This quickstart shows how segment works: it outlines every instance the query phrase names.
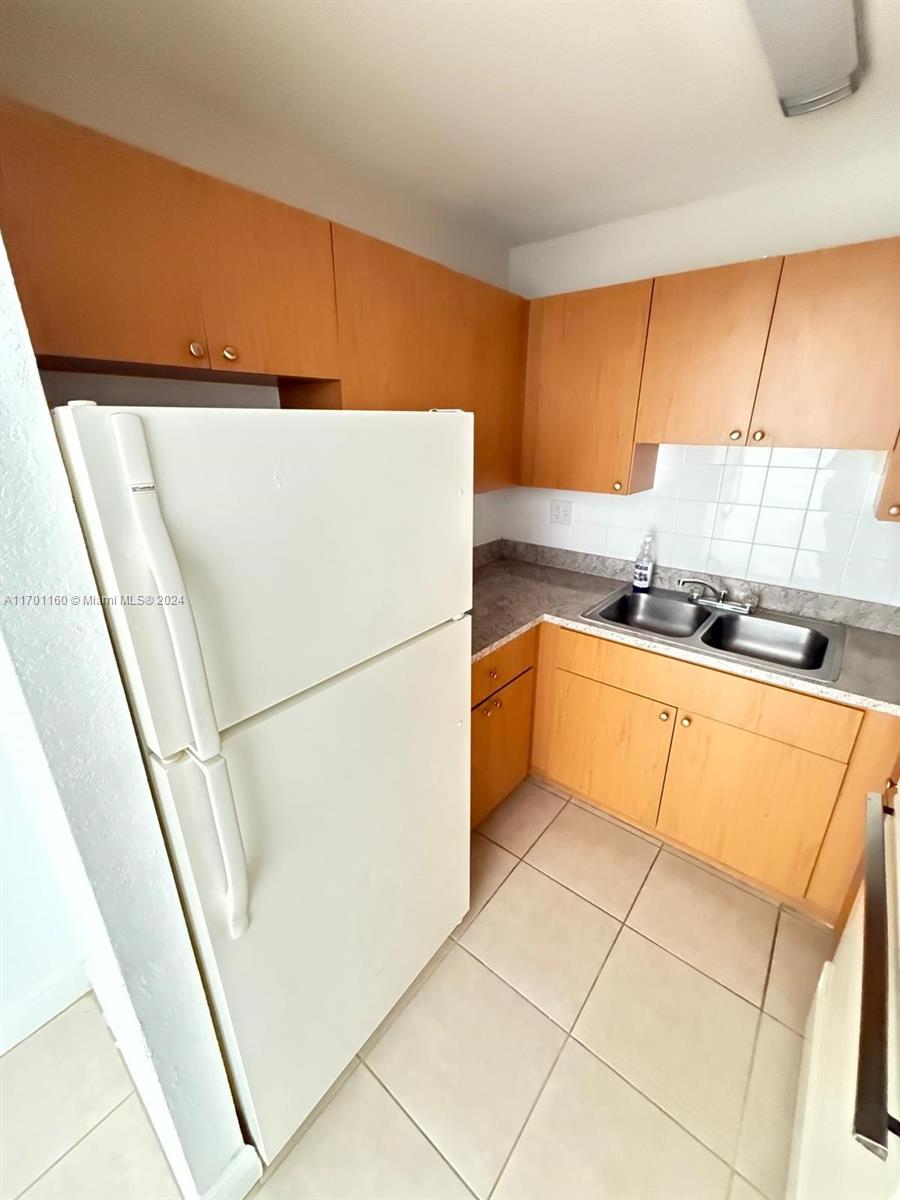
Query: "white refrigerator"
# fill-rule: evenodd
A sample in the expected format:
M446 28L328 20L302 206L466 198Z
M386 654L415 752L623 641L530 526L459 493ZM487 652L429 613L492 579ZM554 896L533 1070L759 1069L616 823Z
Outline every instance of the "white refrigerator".
M468 904L470 621L472 574L473 417L459 412L393 413L99 407L74 401L54 419L239 1108L264 1161L272 1160L463 915Z

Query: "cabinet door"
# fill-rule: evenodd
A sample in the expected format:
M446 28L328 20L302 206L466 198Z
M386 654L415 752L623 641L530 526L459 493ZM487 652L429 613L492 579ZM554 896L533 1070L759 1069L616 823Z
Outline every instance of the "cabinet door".
M488 700L472 709L472 826L478 825L525 777L529 768L534 688L534 670L529 670Z
M551 778L582 796L646 826L655 826L676 710L652 700L599 683L562 670L556 670L547 772Z
M462 408L475 414L475 478L478 491L518 483L527 306L524 299L337 224L333 228L343 404L345 408L396 409Z
M900 521L900 442L886 461L875 505L875 515L877 519L889 521Z
M203 266L203 306L208 334L211 365L216 369L290 376L330 378L338 376L337 331L330 225L327 220L205 176L201 235L205 252Z
M635 421L650 302L651 280L536 299L530 305L522 468L523 485L598 492L626 492L652 486L652 466L648 478L640 471L632 478Z
M763 444L835 448L891 449L900 429L900 237L786 257L751 425Z
M54 117L5 100L0 107L0 142L2 146L2 231L34 348L38 355L195 367L209 365L202 311L199 246L206 232L197 223L204 177L175 164Z
M747 438L782 262L779 257L656 278L654 286L636 432L637 441L659 443L742 444Z
M845 764L713 720L680 711L670 754L658 824L660 832L744 874L794 897L804 895L845 771Z

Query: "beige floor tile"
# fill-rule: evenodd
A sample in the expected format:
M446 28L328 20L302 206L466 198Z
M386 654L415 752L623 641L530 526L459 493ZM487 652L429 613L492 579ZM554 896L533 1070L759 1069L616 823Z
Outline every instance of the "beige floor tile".
M620 934L577 1023L573 1034L722 1158L733 1161L758 1018L757 1008L626 927Z
M790 1146L803 1041L799 1035L765 1014L761 1020L735 1164L737 1171L772 1200L779 1200L785 1193L790 1157Z
M456 944L452 937L448 937L395 1004L358 1052L360 1058L365 1058L395 1021L449 952ZM326 1102L327 1094L305 1120L310 1123L316 1114L316 1110ZM341 1082L340 1076L328 1091L337 1090ZM349 1066L342 1074L349 1073Z
M582 1047L569 1040L502 1175L494 1195L497 1200L661 1200L724 1200L729 1182L729 1168L621 1078Z
M180 1194L149 1121L137 1096L132 1094L24 1193L22 1200L179 1200Z
M628 924L676 955L756 1005L761 1005L778 910L776 906L679 857L663 851L654 865L628 919Z
M739 1175L736 1172L733 1176L729 1193L729 1200L766 1200L765 1196Z
M806 1021L823 964L831 956L834 938L833 932L790 912L781 910L764 1006L765 1011L800 1034L804 1034Z
M476 832L472 834L470 854L470 907L466 915L460 923L452 932L451 937L459 938L494 893L516 864L516 857L507 851Z
M430 1143L365 1066L360 1064L331 1102L258 1193L259 1200L406 1200L470 1200L471 1194Z
M94 997L86 995L0 1059L0 1193L5 1197L17 1195L59 1159L134 1089Z
M570 802L586 811L599 816L625 830L657 846L662 844L661 840L653 837L642 829L637 828L622 818L620 818L592 803L574 795L570 797Z
M534 776L529 776L529 781L533 782L539 786L565 800L569 800L569 793L565 788L550 781L544 780Z
M530 780L525 780L477 827L479 832L518 856L524 855L565 804L565 800Z
M619 922L527 864L520 862L460 940L463 945L560 1025L570 1029L619 928Z
M558 1027L460 947L455 946L366 1058L376 1075L476 1194L483 1197L489 1192L554 1061L565 1035Z
M526 861L604 909L619 920L623 919L646 876L658 851L654 844L578 806L569 805L549 827L526 857Z

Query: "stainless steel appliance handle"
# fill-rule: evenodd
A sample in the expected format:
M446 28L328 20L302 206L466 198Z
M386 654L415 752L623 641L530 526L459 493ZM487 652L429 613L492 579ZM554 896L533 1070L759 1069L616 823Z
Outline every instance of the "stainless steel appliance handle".
M869 793L866 804L866 829L863 958L857 1080L853 1132L855 1139L881 1159L887 1159L889 1133L900 1134L900 1123L888 1113L888 927L884 824L886 809L882 794Z

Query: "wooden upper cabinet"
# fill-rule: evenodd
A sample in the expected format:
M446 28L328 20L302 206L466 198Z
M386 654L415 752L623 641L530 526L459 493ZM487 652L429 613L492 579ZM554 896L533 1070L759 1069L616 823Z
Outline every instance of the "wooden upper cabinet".
M652 283L648 280L532 300L530 307L522 465L522 481L524 485L598 492L630 492L651 486L656 455L634 458L634 433Z
M783 259L772 258L660 277L655 279L635 440L642 442L685 444L743 444L747 437Z
M763 432L765 444L835 448L891 449L900 430L900 237L786 256L753 418L754 431Z
M3 232L33 344L38 355L159 365L203 367L290 376L335 377L337 370L337 327L329 221L176 165L165 159L19 104L0 104L0 156Z
M521 298L346 227L334 225L333 236L343 402L345 408L398 409L460 408L475 413L475 481L479 491L517 484L522 412L522 383L527 312L527 303Z
M4 239L36 354L180 366L209 366L201 291L201 266L197 248L203 231L196 228L194 215L202 201L204 180L196 173L65 121L5 100L0 106L0 211Z
M338 374L337 327L330 222L304 211L211 178L203 177L203 211L196 215L205 232L206 257L203 266L203 309L209 342L210 361L213 369L335 379Z
M875 503L875 515L878 520L900 521L900 439L897 445L887 459Z

